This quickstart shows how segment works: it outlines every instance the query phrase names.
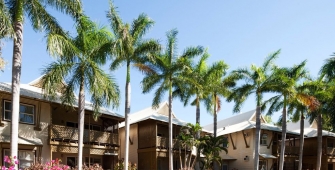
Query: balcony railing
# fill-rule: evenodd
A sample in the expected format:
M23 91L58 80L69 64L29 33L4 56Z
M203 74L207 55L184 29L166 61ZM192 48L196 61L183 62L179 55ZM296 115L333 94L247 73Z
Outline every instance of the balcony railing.
M297 146L285 146L285 155L299 155L299 147ZM281 150L281 146L279 145L273 145L273 154L279 154Z
M167 149L169 145L167 144L169 143L168 138L164 137L157 136L156 139L156 147L160 149ZM179 148L179 141L177 139L173 139L173 149L178 150ZM187 150L190 150L189 146L188 148L187 146ZM181 148L184 149L184 147Z
M102 145L117 146L119 145L118 138L118 134L117 134L106 132L97 131L85 129L84 132L84 137L83 142L86 144L93 144ZM51 141L73 142L78 142L79 133L78 128L69 127L65 126L57 125L50 125L50 137Z

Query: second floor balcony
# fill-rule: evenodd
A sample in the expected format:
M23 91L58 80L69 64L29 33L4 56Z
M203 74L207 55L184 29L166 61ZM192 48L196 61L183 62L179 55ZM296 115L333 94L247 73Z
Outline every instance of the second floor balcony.
M114 147L118 147L119 143L118 134L107 132L98 131L86 129L84 131L84 137L83 142L84 144L97 145L110 146ZM50 138L50 141L66 142L73 143L77 143L78 141L79 136L79 132L78 128L64 126L58 125L50 125L50 130L49 134Z

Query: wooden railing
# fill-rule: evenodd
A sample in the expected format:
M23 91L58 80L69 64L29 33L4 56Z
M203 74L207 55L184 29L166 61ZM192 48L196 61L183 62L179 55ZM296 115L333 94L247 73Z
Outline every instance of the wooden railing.
M333 147L325 147L324 150L325 150L327 155L335 155L335 148Z
M84 132L84 137L83 142L86 143L95 144L99 144L106 145L104 144L113 145L117 145L119 144L118 139L118 134L113 134L113 133L97 131L85 129ZM79 138L78 128L69 127L65 126L57 125L50 125L50 140L55 141L78 142L78 136Z
M169 145L168 145L169 143L168 138L164 137L157 136L156 139L156 147L162 149L167 149ZM177 139L173 139L173 149L177 149L175 150L179 149L179 141ZM190 150L189 146L188 149L189 150ZM181 148L184 149L184 147Z
M297 146L285 146L285 155L299 155L299 147ZM275 154L275 155L280 153L281 147L281 145L273 145L273 154Z

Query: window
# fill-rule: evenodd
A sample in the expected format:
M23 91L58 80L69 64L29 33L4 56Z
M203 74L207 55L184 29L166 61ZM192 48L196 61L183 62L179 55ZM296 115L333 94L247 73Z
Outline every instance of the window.
M267 145L267 137L268 137L266 133L263 133L261 136L260 144L263 145Z
M228 148L228 137L224 137L223 146L224 148Z
M87 164L87 166L90 162L90 165L97 164L101 165L101 159L99 158L93 158L91 157L89 162L89 157L85 157L85 164Z
M20 103L19 113L19 119L20 123L34 124L34 106L25 104ZM10 121L11 119L12 105L10 101L4 101L4 116L3 114L4 120Z
M267 168L267 164L266 160L259 160L259 170L266 170Z
M77 157L67 157L67 165L71 167L71 168L75 168L77 164Z
M35 153L33 151L23 150L19 150L18 152L18 156L17 158L19 162L19 168L22 169L30 167L34 162L35 158ZM10 151L9 149L5 149L4 152L4 156L9 155L10 155ZM8 163L5 163L5 166L9 167Z
M66 122L66 126L69 127L79 128L78 127L78 123L70 122Z

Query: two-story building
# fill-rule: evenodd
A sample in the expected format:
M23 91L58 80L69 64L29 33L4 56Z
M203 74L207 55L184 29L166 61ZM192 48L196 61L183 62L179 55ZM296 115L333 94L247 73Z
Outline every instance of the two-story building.
M227 146L228 153L221 152L220 157L221 155L223 163L222 166L222 170L253 170L254 162L254 148L255 146L254 139L256 124L255 110L235 115L231 117L217 122L217 136L225 136L229 142ZM265 119L261 115L261 131L259 155L259 167L263 170L274 170L278 169L280 152L280 148L282 132L281 128L267 123ZM295 161L298 157L299 148L297 140L299 134L291 131L287 131L285 150L285 161L284 170L293 170L297 168L297 164ZM209 131L213 131L213 124L210 124L203 127Z
M162 102L157 109L152 109L152 107L147 108L143 110L133 113L129 115L130 128L129 138L130 142L129 151L129 161L138 165L138 170L168 170L168 119L168 108L169 106L167 102ZM175 138L179 133L181 127L186 125L187 123L177 118L173 113L173 133L174 151L173 155L174 161L173 165L176 170L180 168L179 151L178 152L179 146ZM122 145L124 142L124 121L120 125L120 139ZM121 144L121 156L122 159L124 156L124 148ZM187 152L191 153L189 150Z
M35 162L40 162L44 163L56 158L61 159L63 163L75 167L77 162L78 142L78 119L77 108L71 108L63 106L60 100L49 100L45 99L42 92L40 79L37 79L28 84L21 84L20 95L20 105L18 149L18 157L21 169L28 166ZM113 169L113 165L118 162L119 148L118 126L120 122L124 120L123 116L112 112L104 108L101 108L102 115L94 122L92 115L92 105L88 102L85 103L85 125L84 136L83 161L87 164L100 163L104 169ZM10 132L11 110L11 83L0 83L0 106L1 110L0 129L0 160L5 156L10 154ZM2 166L4 161L0 161Z
M308 170L315 169L316 169L317 155L317 121L313 121L310 125L309 120L305 119L304 120L304 134L305 138L304 139L303 156L302 169L305 170L310 169ZM321 170L334 170L335 168L335 133L329 131L323 130L322 133L322 149L321 166ZM287 128L294 131L295 132L300 133L300 121L295 123L291 122L287 124ZM299 142L299 139L296 141Z

